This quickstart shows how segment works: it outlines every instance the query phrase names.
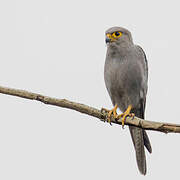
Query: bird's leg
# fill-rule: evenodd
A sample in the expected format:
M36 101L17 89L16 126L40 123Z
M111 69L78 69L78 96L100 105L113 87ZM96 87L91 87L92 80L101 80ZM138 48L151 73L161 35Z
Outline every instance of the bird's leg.
M116 104L113 109L109 110L104 108L101 109L104 110L107 112L108 112L108 118L107 119L110 124L111 124L111 116L112 114L114 118L117 118L117 112L116 112L118 107L117 104Z
M132 105L129 105L125 112L121 114L116 117L118 119L122 117L122 128L124 128L124 123L127 116L133 117L136 115L134 113L130 113L132 109Z

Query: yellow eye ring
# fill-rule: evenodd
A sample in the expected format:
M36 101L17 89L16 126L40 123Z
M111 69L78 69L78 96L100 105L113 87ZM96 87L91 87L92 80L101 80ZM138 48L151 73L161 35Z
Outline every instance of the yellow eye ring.
M122 36L122 32L118 31L115 32L111 35L115 38L120 38L118 37Z

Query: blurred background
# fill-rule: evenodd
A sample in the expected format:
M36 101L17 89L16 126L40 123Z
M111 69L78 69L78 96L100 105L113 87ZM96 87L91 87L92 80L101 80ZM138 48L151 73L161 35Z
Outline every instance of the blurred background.
M178 1L145 1L141 0L135 1L126 0L98 1L93 0L89 1L78 0L74 1L42 0L25 1L21 0L8 0L0 2L0 86L22 89L58 98L64 98L89 105L100 109L101 107L112 108L111 102L105 87L103 74L106 49L104 31L113 26L123 26L132 32L134 42L142 47L146 53L149 66L149 85L146 109L146 119L156 121L175 123L180 123L179 111L180 87L179 83L180 71L180 49L179 44L180 40L179 5ZM147 154L147 173L145 177L139 174L136 163L135 154L128 127L122 130L121 126L115 125L111 126L94 118L71 110L45 105L41 103L11 96L0 94L0 179L4 180L15 179L21 180L40 179L80 179L101 179L105 180L126 178L141 179L152 179L156 178L167 179L179 176L179 170L180 134L166 134L148 131L153 149L153 154Z

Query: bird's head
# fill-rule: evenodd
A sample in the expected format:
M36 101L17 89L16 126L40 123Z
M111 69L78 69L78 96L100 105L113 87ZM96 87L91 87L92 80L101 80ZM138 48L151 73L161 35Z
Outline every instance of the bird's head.
M120 27L111 27L113 28L109 28L105 33L106 38L105 39L106 44L115 44L120 45L120 44L125 42L126 43L133 43L131 34L127 29Z

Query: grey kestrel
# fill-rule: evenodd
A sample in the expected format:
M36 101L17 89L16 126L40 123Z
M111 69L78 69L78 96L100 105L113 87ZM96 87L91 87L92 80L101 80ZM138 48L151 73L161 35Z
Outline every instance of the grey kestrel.
M122 126L124 123L126 116L136 116L140 118L144 119L145 106L146 102L147 87L148 73L148 68L146 56L143 50L140 46L134 44L131 34L127 29L120 27L113 27L109 29L105 32L106 37L107 51L105 63L104 74L105 83L112 102L114 106L113 110L109 110L108 116L114 115L115 118L122 117ZM138 167L140 172L144 175L146 174L146 161L144 145L151 154L152 150L151 145L147 135L146 131L141 128L131 126L129 128L136 154L136 158ZM123 113L118 116L116 111L118 107Z

